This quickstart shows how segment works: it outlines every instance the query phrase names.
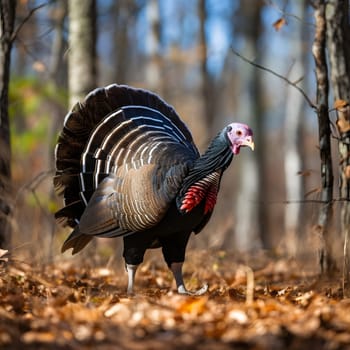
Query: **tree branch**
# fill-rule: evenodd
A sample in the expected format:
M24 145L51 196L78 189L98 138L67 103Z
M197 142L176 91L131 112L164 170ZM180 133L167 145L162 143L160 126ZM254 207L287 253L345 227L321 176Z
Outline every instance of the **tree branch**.
M247 58L242 55L231 46L231 49L234 54L244 61L250 64L255 67L267 72L268 72L273 75L284 81L289 85L293 87L299 91L302 95L310 107L316 111L317 111L318 107L314 104L302 88L301 88L297 85L300 81L300 79L294 82L290 80L284 76L278 73L273 70L263 66Z
M34 192L35 192L36 188L48 177L50 176L51 177L54 173L54 169L51 169L46 171L42 171L29 181L19 188L16 194L14 202L14 206L16 206L19 199L25 191Z
M291 200L285 200L277 201L279 200L273 201L261 201L262 204L265 205L286 204L284 205L295 204L320 204L339 203L349 203L350 199L341 197L339 198L334 198L330 201L319 199L311 199Z
M54 169L50 169L50 170L43 171L38 174L28 182L26 183L21 187L19 189L16 194L13 206L13 211L14 213L17 206L20 198L26 191L32 194L35 201L40 209L44 214L47 217L48 221L52 221L52 215L47 215L47 211L41 203L39 198L36 192L36 190L44 180L48 178L53 176L55 170Z
M327 26L326 19L326 0L319 0L315 9L314 15L316 26L315 35L312 47L312 51L315 64L315 68L317 95L317 104L318 108L317 112L319 129L319 148L321 164L321 199L326 202L320 209L318 215L318 225L317 232L320 238L319 257L319 264L321 271L329 273L335 265L335 259L332 253L332 243L330 225L332 220L333 188L334 178L332 164L331 139L331 127L329 115L329 107L328 102L329 94L328 65L326 51L326 30Z
M28 21L35 12L40 9L47 5L48 5L48 3L44 3L42 4L41 4L36 7L32 8L22 21L13 32L11 38L11 42L14 42L18 35L20 31L26 22L28 22Z
M289 17L298 20L298 21L306 24L314 28L315 26L315 24L311 22L307 22L305 21L301 18L292 13L289 13L282 9L276 4L273 1L269 0L271 1L267 1L267 5L268 5L274 8L284 17Z

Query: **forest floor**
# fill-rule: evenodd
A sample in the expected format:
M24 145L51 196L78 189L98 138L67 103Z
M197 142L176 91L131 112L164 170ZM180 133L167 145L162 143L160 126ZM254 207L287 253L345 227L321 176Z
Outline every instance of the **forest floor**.
M350 349L350 299L343 298L341 278L334 275L332 279L321 279L304 265L300 265L296 261L257 255L251 260L231 256L223 252L189 252L185 268L185 279L189 289L199 288L203 282L209 282L209 293L199 297L180 296L175 292L172 277L162 261L156 257L145 262L138 271L136 295L130 297L125 293L126 273L120 269L115 270L104 267L93 267L73 259L60 261L40 267L30 265L12 258L0 257L0 349L153 349L199 349L203 350L254 349Z

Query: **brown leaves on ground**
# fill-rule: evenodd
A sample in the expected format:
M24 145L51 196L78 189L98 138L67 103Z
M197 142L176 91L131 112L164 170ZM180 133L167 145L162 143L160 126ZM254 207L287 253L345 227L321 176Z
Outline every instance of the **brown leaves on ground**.
M131 298L125 294L126 275L104 268L89 268L82 264L64 262L38 269L22 263L2 262L0 277L0 349L179 349L292 349L350 349L350 300L341 298L340 280L323 281L299 266L294 261L261 259L255 264L240 264L234 259L221 252L197 254L189 252L185 272L185 279L189 288L199 288L202 281L210 284L209 293L200 297L179 296L172 288L172 277L166 268L156 260L145 263L137 274L137 294Z

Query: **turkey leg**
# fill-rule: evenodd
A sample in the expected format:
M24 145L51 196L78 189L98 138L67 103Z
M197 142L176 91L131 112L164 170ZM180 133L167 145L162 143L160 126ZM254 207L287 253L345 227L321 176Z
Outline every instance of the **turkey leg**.
M136 272L139 265L126 264L126 268L128 276L128 281L127 294L133 294L134 292L134 284Z
M187 295L198 296L202 295L207 292L208 288L207 284L203 285L203 287L198 290L194 291L188 291L185 286L184 283L183 279L182 270L183 263L181 262L173 262L175 263L171 263L170 268L174 276L176 282L177 288L178 293L181 294Z
M182 294L196 296L204 294L208 289L208 285L204 285L203 287L196 291L191 291L187 290L184 284L182 270L183 263L185 259L185 252L186 248L191 232L181 232L169 237L161 237L162 249L163 255L168 266L172 272L174 276L176 282L178 294Z

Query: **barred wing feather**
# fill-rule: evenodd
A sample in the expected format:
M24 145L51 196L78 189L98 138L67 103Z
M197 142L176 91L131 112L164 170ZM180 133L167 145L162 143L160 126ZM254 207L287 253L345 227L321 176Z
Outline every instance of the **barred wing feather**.
M179 151L179 148L169 147L165 153L161 152L157 154L160 157L155 157L153 162L141 165L142 162L127 163L117 169L116 173L111 174L102 181L97 188L91 198L82 216L79 224L81 233L101 236L102 237L111 237L144 230L153 227L161 220L177 193L184 177L187 173L189 165L192 161L174 163L167 169L159 166L162 157L167 156L168 152Z

